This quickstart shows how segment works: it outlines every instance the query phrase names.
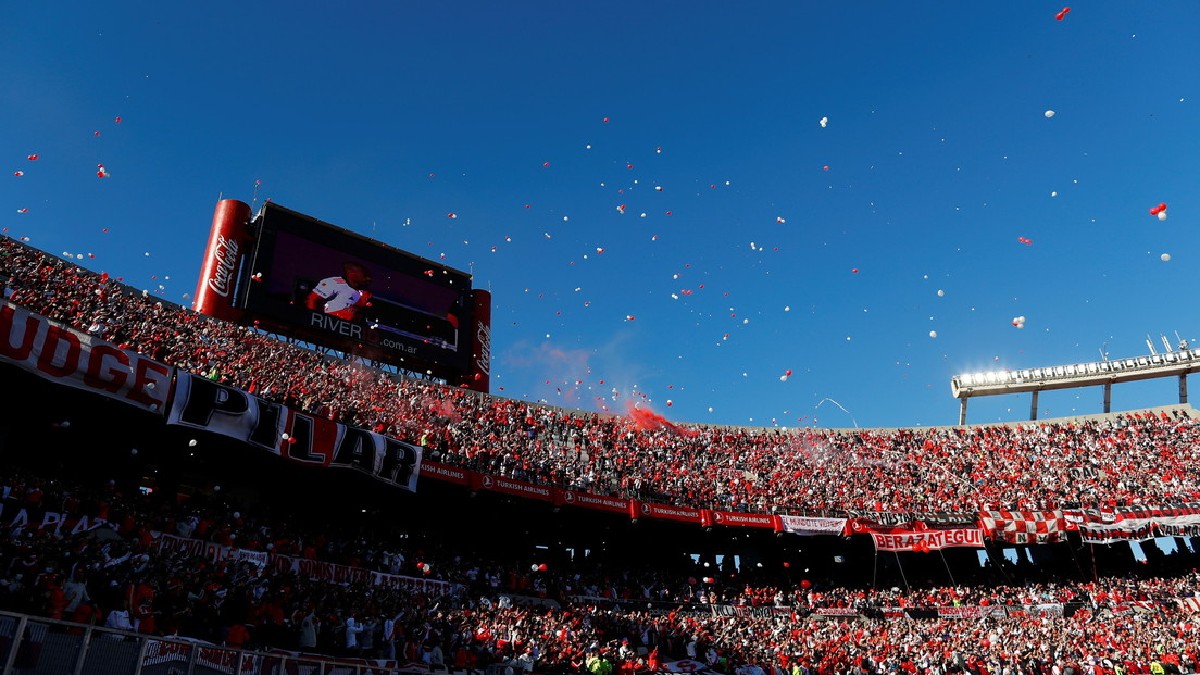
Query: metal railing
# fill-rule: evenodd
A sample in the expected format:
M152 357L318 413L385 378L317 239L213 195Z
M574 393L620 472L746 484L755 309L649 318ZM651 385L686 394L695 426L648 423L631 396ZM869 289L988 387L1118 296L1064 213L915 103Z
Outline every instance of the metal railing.
M348 661L239 650L183 639L143 635L137 633L8 612L0 612L0 673L7 675L392 675L400 673L427 673L431 670L419 664L392 662ZM434 671L449 672L442 667Z

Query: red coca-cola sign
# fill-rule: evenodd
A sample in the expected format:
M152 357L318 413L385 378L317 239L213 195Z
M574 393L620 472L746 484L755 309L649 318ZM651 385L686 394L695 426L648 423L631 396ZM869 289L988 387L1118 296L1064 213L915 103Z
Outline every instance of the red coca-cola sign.
M222 298L228 298L234 283L234 277L240 257L240 247L237 240L227 238L220 233L216 233L213 247L210 253L212 260L210 275L206 281L207 287Z

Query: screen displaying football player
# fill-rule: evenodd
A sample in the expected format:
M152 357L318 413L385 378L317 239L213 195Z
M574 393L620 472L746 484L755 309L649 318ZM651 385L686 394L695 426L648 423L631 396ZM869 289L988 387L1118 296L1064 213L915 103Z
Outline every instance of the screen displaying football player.
M372 279L370 271L362 264L354 262L345 262L343 266L343 275L324 278L313 287L306 300L306 306L312 310L323 311L325 314L352 321L360 319L365 309L370 306L372 293L369 289Z

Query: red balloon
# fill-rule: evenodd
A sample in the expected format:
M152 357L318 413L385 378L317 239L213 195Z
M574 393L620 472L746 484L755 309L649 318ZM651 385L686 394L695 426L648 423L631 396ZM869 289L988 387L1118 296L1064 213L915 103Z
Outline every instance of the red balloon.
M1161 203L1154 207L1149 210L1150 215L1157 215L1161 212L1167 210L1167 206L1165 203Z
M1066 15L1071 11L1071 7L1064 7L1060 12L1056 14L1055 20L1062 21Z

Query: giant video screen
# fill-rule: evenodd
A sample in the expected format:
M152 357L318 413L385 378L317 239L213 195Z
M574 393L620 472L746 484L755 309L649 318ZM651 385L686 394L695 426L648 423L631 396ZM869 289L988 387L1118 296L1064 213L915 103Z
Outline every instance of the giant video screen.
M244 307L251 317L299 338L416 370L432 369L435 375L447 377L446 369L460 374L469 368L472 330L471 279L466 274L268 202L250 225L257 239L245 286Z

